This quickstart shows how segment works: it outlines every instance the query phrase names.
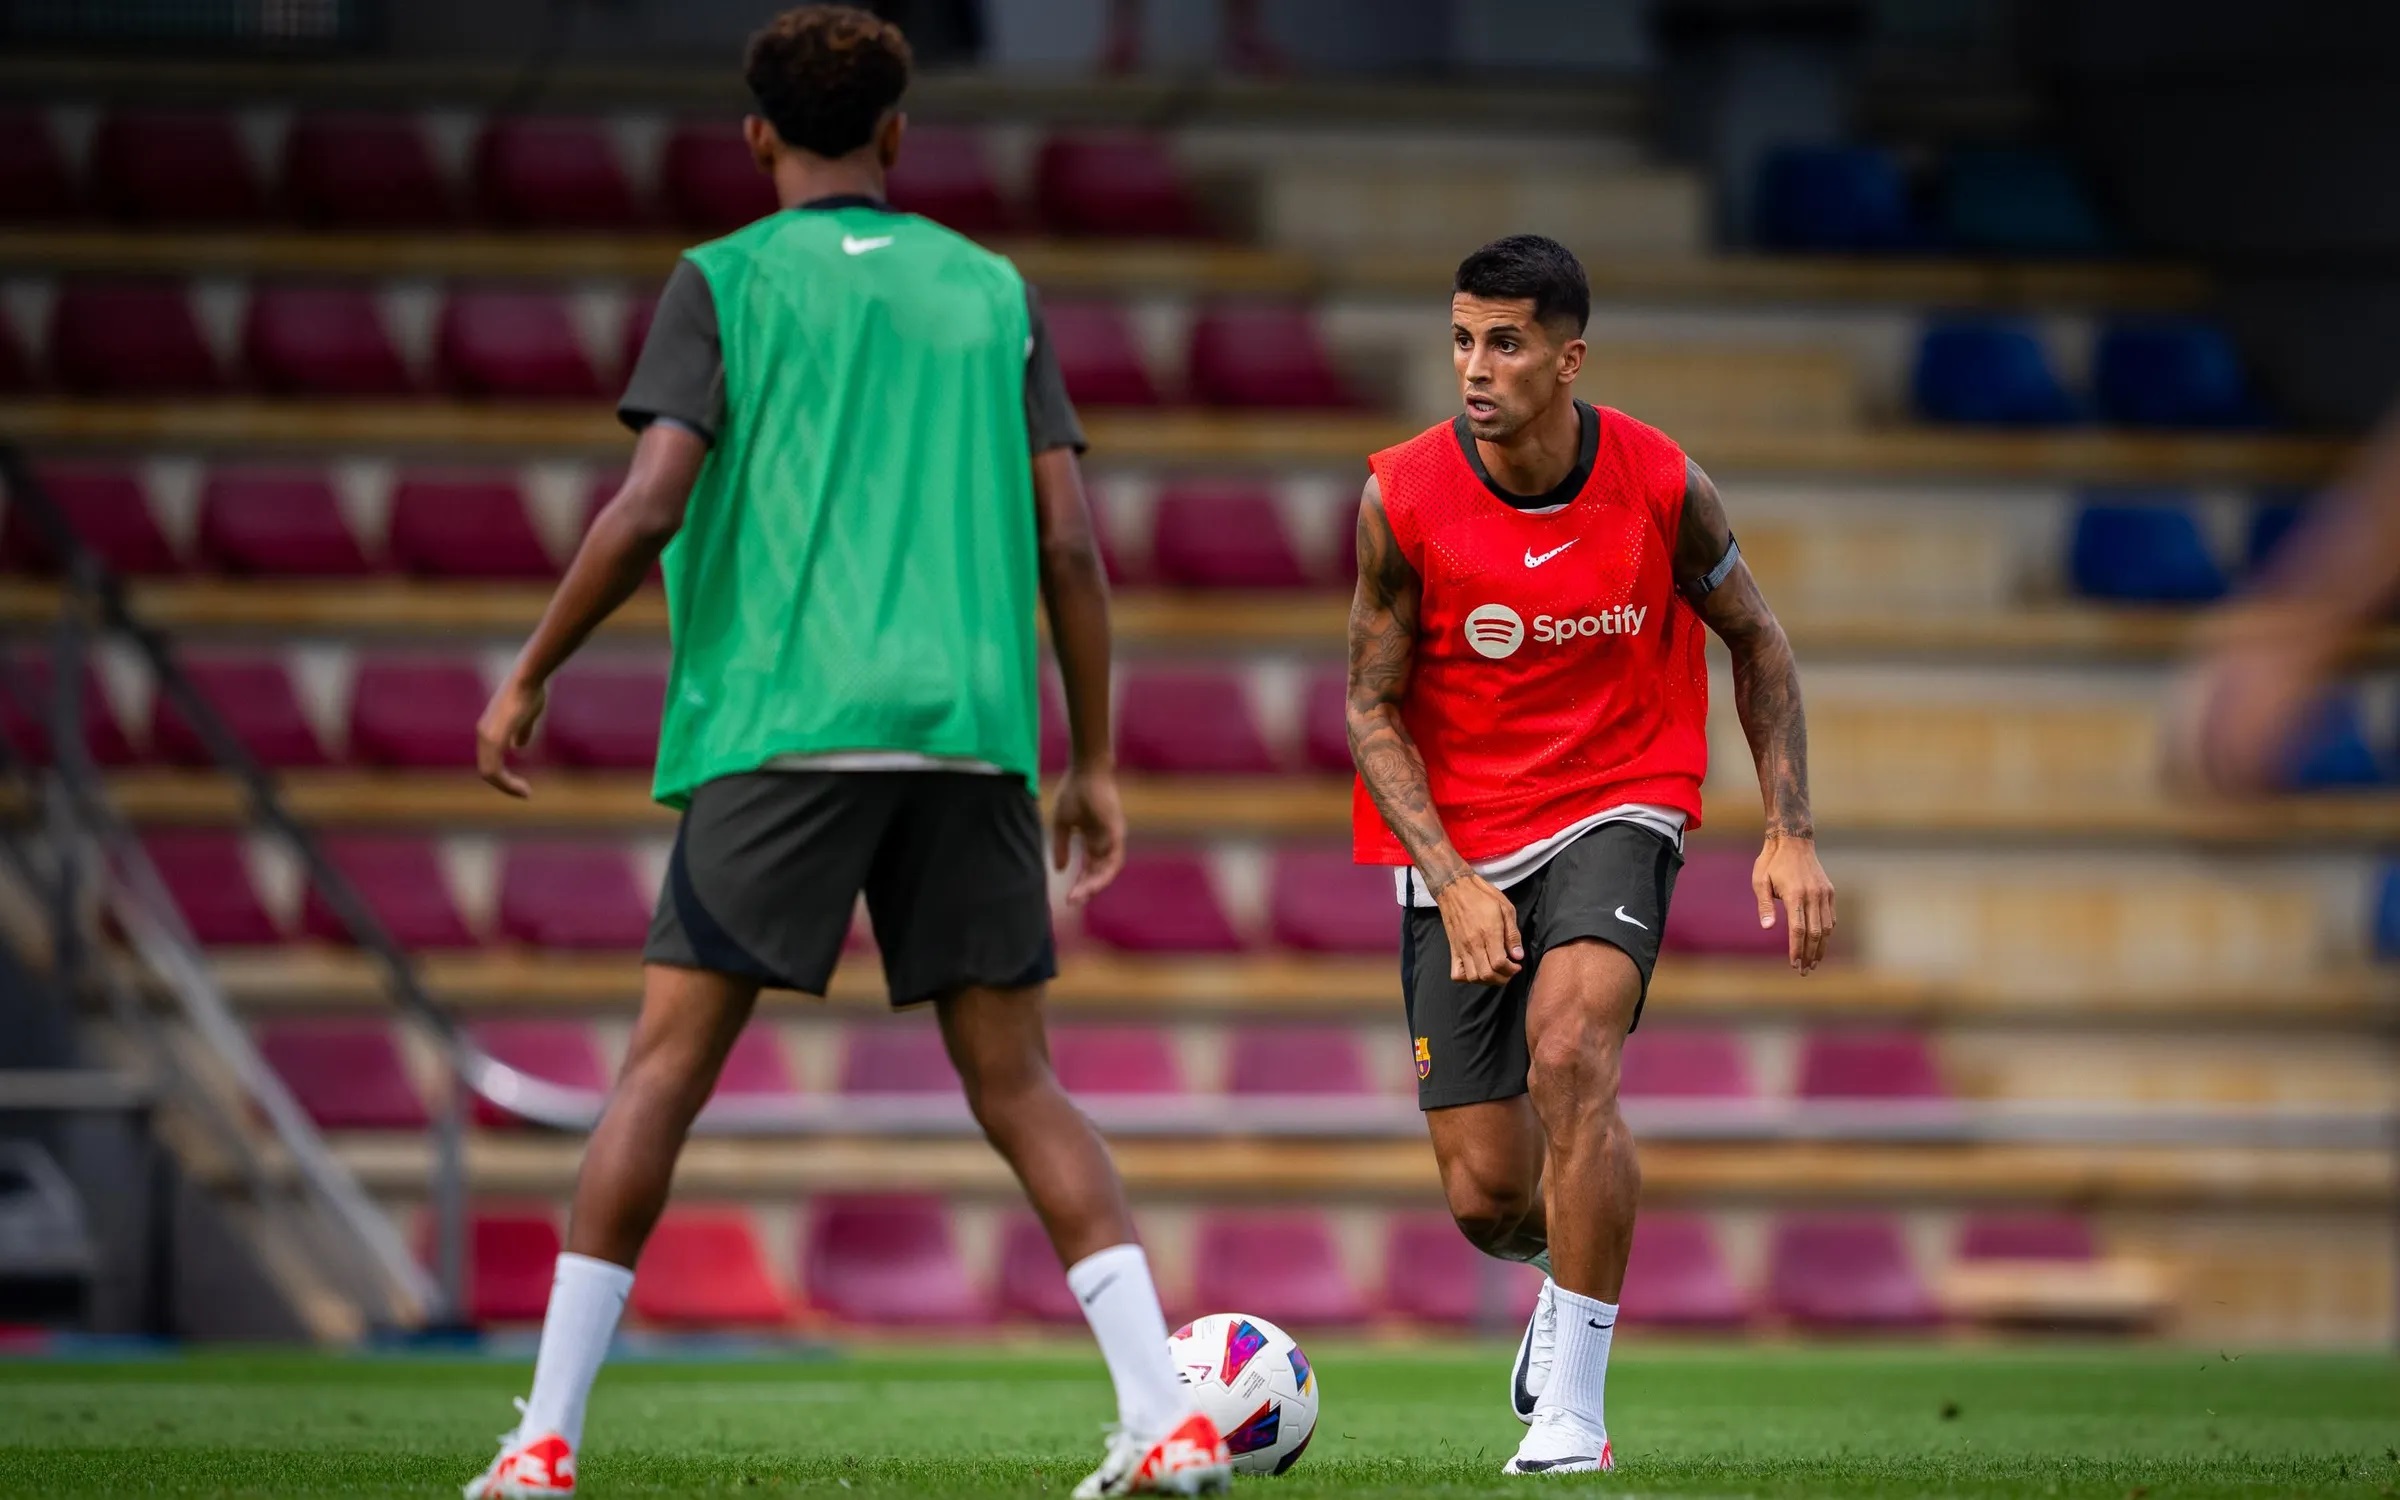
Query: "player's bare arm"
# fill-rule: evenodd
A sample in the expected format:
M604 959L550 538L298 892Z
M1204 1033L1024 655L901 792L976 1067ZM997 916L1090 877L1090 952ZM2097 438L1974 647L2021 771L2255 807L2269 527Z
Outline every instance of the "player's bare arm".
M683 522L689 495L708 450L706 441L688 429L672 422L654 422L641 433L624 483L597 516L530 638L479 720L476 731L478 770L485 781L513 798L530 797L530 784L508 764L508 754L528 744L546 704L546 683L598 627L635 592Z
M1765 814L1765 842L1752 876L1762 927L1774 924L1774 902L1781 899L1787 916L1790 963L1805 974L1818 965L1835 924L1835 895L1817 857L1809 802L1806 725L1797 665L1788 639L1744 562L1736 558L1730 571L1695 601L1700 616L1727 646L1731 658L1736 710L1755 761ZM1676 546L1675 571L1679 585L1707 579L1726 557L1733 538L1717 488L1697 463L1687 463L1686 497Z
M1078 842L1082 851L1081 866L1067 896L1077 906L1114 880L1124 859L1125 822L1115 778L1111 735L1109 594L1077 457L1072 447L1057 447L1034 458L1041 590L1063 682L1071 739L1071 767L1055 793L1052 860L1064 871Z
M1519 972L1524 954L1512 901L1473 870L1452 845L1432 801L1423 760L1399 712L1410 674L1419 619L1421 581L1394 541L1376 480L1370 477L1362 494L1356 542L1359 578L1348 623L1347 731L1354 762L1383 819L1402 843L1438 903L1450 941L1454 980L1498 984Z

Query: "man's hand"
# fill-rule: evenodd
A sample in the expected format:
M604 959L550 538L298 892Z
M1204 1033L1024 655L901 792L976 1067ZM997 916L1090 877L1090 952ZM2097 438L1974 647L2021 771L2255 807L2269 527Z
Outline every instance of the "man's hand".
M1835 926L1835 892L1817 857L1812 837L1770 833L1753 870L1753 887L1762 929L1775 925L1775 901L1783 902L1787 920L1789 963L1803 974L1810 972L1823 960L1827 940Z
M1052 856L1055 870L1066 871L1075 845L1081 845L1080 867L1067 894L1069 905L1080 906L1115 880L1123 864L1126 822L1113 769L1071 769L1058 785L1052 815Z
M1504 984L1522 969L1524 950L1512 901L1505 893L1471 870L1453 880L1435 894L1451 951L1451 977L1454 981L1486 985Z
M476 725L476 756L479 773L487 783L508 795L522 800L531 797L529 783L506 762L510 752L522 749L529 743L546 705L546 689L542 684L526 682L512 675L497 691Z

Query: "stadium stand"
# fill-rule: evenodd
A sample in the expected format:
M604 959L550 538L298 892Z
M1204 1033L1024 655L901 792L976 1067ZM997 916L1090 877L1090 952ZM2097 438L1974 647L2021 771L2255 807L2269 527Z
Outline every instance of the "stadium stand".
M990 1318L989 1301L968 1279L953 1236L947 1209L938 1198L886 1196L840 1198L817 1203L809 1230L802 1280L814 1302L841 1320L866 1325L969 1328Z
M481 1020L472 1025L473 1040L492 1058L537 1080L597 1092L606 1090L609 1070L588 1027L577 1021L542 1019ZM472 1113L475 1124L483 1128L507 1128L519 1123L513 1114L489 1100L477 1097Z
M91 144L89 170L96 206L114 218L142 226L239 224L255 222L265 216L266 195L231 116L208 110L122 110L102 117Z
M547 1305L557 1257L563 1247L556 1223L548 1208L511 1209L492 1204L474 1213L468 1223L467 1312L471 1322L481 1325L539 1322Z
M1223 1211L1204 1217L1195 1234L1193 1304L1205 1308L1246 1308L1284 1326L1340 1328L1366 1321L1368 1302L1347 1271L1324 1218L1309 1211Z
M1132 953L1232 953L1246 946L1221 904L1208 865L1196 854L1176 851L1132 852L1115 882L1091 898L1081 917L1084 934L1109 947Z
M1899 163L1888 151L1868 146L1782 147L1768 154L1759 168L1753 226L1760 243L1776 249L1808 251L1891 251L1914 247L1921 239L1910 215L1907 184Z
M502 858L496 937L541 949L630 951L640 947L648 930L653 893L643 890L628 863L616 849L575 842L512 845Z
M11 108L0 112L0 219L10 223L34 223L69 218L75 210L79 196L72 181L65 156L52 125L42 112L27 108Z
M1987 146L1954 148L1945 162L1940 185L1939 232L1949 244L1965 251L1993 254L2066 257L2100 255L2111 249L2111 239L2085 187L2069 163L2053 153L2033 148Z
M662 147L659 176L666 212L675 222L699 234L714 235L729 232L776 210L772 187L756 165L739 133L721 122L684 122L673 128ZM909 140L912 157L922 147L914 131Z
M479 941L466 925L440 865L438 852L428 840L403 837L354 836L326 841L324 854L393 937L407 948L435 950L475 947ZM304 904L303 929L310 938L337 943L348 941L348 930L320 891L311 888Z
M345 518L332 485L319 474L305 469L263 468L212 468L204 482L199 501L196 535L196 560L210 570L238 577L303 578L355 578L377 571Z
M2181 494L2171 493L2087 501L2076 514L2069 569L2077 592L2088 597L2122 603L2161 604L2196 604L2220 598L2226 591L2226 579Z
M1898 1332L1932 1327L1940 1321L1940 1311L1913 1260L1897 1222L1869 1215L1811 1215L1779 1221L1773 1232L1767 1294L1772 1311L1797 1327L1816 1330Z
M284 942L284 931L260 899L241 835L201 830L156 830L144 837L144 848L195 939L211 947L266 947Z
M1956 318L1932 324L1922 338L1913 377L1915 405L1933 421L2000 426L2046 426L2076 421L2082 414L2081 406L2060 384L2036 332L2019 321L1994 318L1974 319Z
M1072 1325L1083 1322L1083 1312L1058 1263L1057 1255L1038 1221L1029 1214L1010 1215L1002 1229L995 1303L1003 1317L1047 1324Z
M1022 228L1022 216L1004 197L993 174L980 137L971 130L931 127L911 129L905 153L886 183L893 206L931 218L963 234L979 238L1007 236Z
M265 767L280 769L325 766L330 760L281 661L274 658L195 658L185 667L193 687L226 722L243 748ZM155 755L170 762L194 766L212 765L214 756L174 699L161 693L153 698L149 740Z
M52 371L61 387L78 394L141 397L185 396L217 392L224 384L220 362L206 340L181 285L165 281L68 282L61 286L52 305L48 339Z
M803 1089L790 1064L777 1029L756 1025L743 1031L730 1049L712 1099L787 1099L798 1095Z
M638 1320L654 1326L699 1328L778 1327L789 1321L794 1309L792 1297L776 1282L747 1212L740 1208L671 1207L661 1217L645 1247L627 1306Z
M248 303L243 334L244 361L252 381L262 390L279 395L389 397L409 394L416 385L391 341L371 291L337 287L268 287L258 289Z
M181 563L150 509L137 474L121 467L86 464L46 466L39 479L71 530L115 571L138 576L172 574L181 571ZM22 509L12 510L0 535L0 554L13 566L54 573L61 563L47 537Z
M431 230L449 227L459 219L458 200L437 166L431 143L415 117L354 111L304 113L294 120L285 139L281 183L287 207L302 224L347 230Z
M1314 583L1288 535L1274 495L1262 487L1186 484L1167 487L1155 500L1151 552L1157 580L1170 587L1271 590L1304 588Z
M1061 134L1043 141L1034 166L1034 198L1046 227L1067 236L1202 240L1210 235L1201 210L1179 166L1159 138L1136 134L1095 135Z
M1731 1275L1714 1227L1704 1215L1652 1209L1637 1220L1620 1306L1637 1327L1718 1331L1740 1328L1752 1315L1751 1301Z
M2103 419L2135 427L2222 428L2258 425L2263 419L2231 342L2221 329L2202 320L2122 320L2102 329L2094 355L2094 383L2097 408Z
M1377 1301L1385 1313L1434 1326L1462 1329L1500 1327L1523 1319L1539 1291L1540 1279L1530 1268L1488 1258L1468 1242L1445 1214L1393 1214L1387 1226L1384 1252L1386 1279Z
M470 767L474 761L473 726L489 693L480 672L468 662L385 657L360 663L353 674L348 737L348 758L354 764L391 770Z
M603 393L600 380L562 299L544 292L490 288L454 290L443 304L436 332L436 358L447 384L460 395L545 400L598 400Z
M628 177L603 123L584 119L523 117L488 121L474 148L475 199L482 216L494 224L523 229L624 230L642 221Z
M257 1041L260 1052L296 1100L319 1126L329 1129L422 1131L429 1118L388 1025L380 1020L271 1021L261 1026Z
M1749 1099L1757 1095L1747 1048L1738 1034L1689 1028L1660 1028L1655 1025L1637 1029L1624 1046L1620 1092L1624 1098L1696 1098Z
M1192 668L1148 668L1126 673L1119 690L1118 753L1127 770L1173 775L1269 775L1280 769L1255 719L1243 678L1228 671Z

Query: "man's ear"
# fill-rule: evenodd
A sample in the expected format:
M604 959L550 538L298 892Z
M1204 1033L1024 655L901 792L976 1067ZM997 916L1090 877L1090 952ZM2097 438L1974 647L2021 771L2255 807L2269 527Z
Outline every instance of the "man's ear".
M896 109L888 113L878 128L875 140L878 159L883 170L888 173L896 163L907 128L907 116Z
M1568 341L1562 348L1559 380L1562 385L1571 385L1578 376L1588 349L1585 339L1577 337Z
M743 125L744 140L756 165L762 173L772 176L776 153L781 144L780 139L771 123L757 113L744 116Z

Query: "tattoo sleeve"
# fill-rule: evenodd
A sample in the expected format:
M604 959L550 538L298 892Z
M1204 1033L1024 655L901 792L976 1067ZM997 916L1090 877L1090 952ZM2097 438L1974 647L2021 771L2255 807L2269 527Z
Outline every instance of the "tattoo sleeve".
M1715 589L1695 602L1702 619L1726 643L1731 659L1736 709L1756 765L1768 834L1814 838L1808 786L1806 725L1796 661L1787 637L1744 562L1739 562ZM1723 557L1733 538L1717 488L1698 465L1687 462L1687 488L1673 565L1678 582L1703 578Z
M1377 482L1370 478L1362 496L1356 542L1359 578L1348 622L1347 733L1356 768L1387 825L1405 848L1430 889L1438 893L1470 869L1450 842L1432 800L1422 757L1403 722L1400 707L1410 676L1421 601L1421 580L1398 548L1385 515Z

